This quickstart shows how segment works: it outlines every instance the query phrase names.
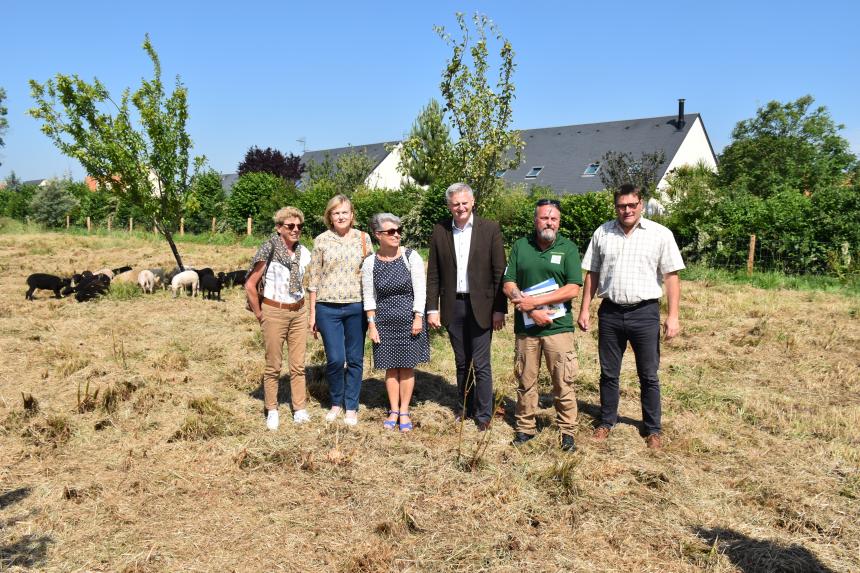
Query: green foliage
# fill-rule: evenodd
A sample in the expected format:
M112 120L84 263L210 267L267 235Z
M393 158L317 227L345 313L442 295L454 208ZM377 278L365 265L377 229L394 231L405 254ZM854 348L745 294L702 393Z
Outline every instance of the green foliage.
M846 171L857 165L857 159L849 150L849 143L837 133L844 126L835 124L824 106L812 109L813 97L808 95L785 104L773 100L757 110L756 117L738 123L732 133L732 141L724 150L720 158L720 186L746 190L757 196L766 197L787 189L799 192L813 192L839 184L844 180Z
M323 215L327 204L330 199L340 193L331 179L320 179L303 186L296 199L296 205L305 215L305 224L303 236L312 238L325 231L327 228L323 220Z
M33 220L48 227L65 227L66 217L78 208L79 202L71 190L72 182L66 178L62 180L52 180L44 186L39 188L34 194L29 205L30 213Z
M255 231L259 233L267 233L272 229L271 217L280 208L286 205L294 204L297 196L295 187L286 183L284 179L269 173L259 172L251 172L239 177L232 187L230 196L227 201L227 217L230 227L237 232L243 232L246 228L248 217L253 218Z
M355 226L369 232L370 226L369 220L375 213L389 212L398 216L405 218L422 193L420 188L407 186L399 190L359 188L351 197L355 213Z
M376 166L373 161L366 153L357 151L340 154L334 162L327 154L322 162L311 161L307 166L308 182L314 184L323 181L329 181L337 191L335 194L343 194L349 197L361 186Z
M534 232L534 210L536 197L551 192L544 187L537 186L531 189L531 193L525 187L519 186L495 194L485 200L478 213L484 217L498 222L501 227L506 247L510 247L515 240Z
M650 153L643 152L637 160L631 153L610 151L601 158L600 163L599 175L605 189L615 191L625 184L631 184L639 187L647 198L652 197L659 179L658 174L660 168L665 161L665 153L661 150Z
M445 195L447 184L438 182L423 192L419 191L414 192L414 204L403 219L404 233L404 242L416 247L428 246L433 226L439 221L452 216L448 210Z
M227 206L227 197L221 183L221 178L218 172L210 169L196 174L192 181L191 190L186 198L185 211L185 225L186 231L199 233L211 230L211 220L214 216L219 222L222 230L226 225L223 219Z
M604 223L616 217L611 192L595 192L578 195L566 195L561 197L561 218L560 233L575 243L583 255L595 230Z
M409 136L403 143L401 154L401 163L399 168L402 173L410 177L419 185L431 185L449 169L450 159L452 151L448 125L444 122L444 111L436 99L431 99L427 106L422 109L412 126Z
M191 140L185 128L188 117L187 91L178 78L173 93L167 98L161 79L161 69L159 59L147 35L143 45L153 64L153 79L144 79L136 91L125 90L118 106L98 78L88 83L73 75L58 74L43 84L30 80L31 92L36 104L28 113L42 123L42 130L63 153L79 161L90 175L129 206L138 209L146 221L154 223L166 239L179 266L183 264L172 238L190 188L189 155ZM205 160L197 158L195 164L198 169ZM103 111L105 107L113 108L115 113Z
M456 13L461 38L455 41L441 26L434 27L437 33L454 51L444 70L440 88L451 120L460 137L454 144L449 163L456 180L468 182L474 191L477 205L501 188L495 173L520 166L523 144L518 132L509 130L512 120L512 103L515 96L515 88L512 78L515 67L513 50L510 42L499 33L494 23L484 15L475 14L473 18L474 33L469 27L462 13ZM498 78L494 89L490 87L487 76L490 71L487 31L500 43ZM471 63L464 61L467 55L471 57Z
M6 93L4 88L0 87L0 147L2 147L6 144L3 138L8 127L8 121L6 118L8 111L8 109L2 104L6 98Z
M34 185L22 185L13 174L7 180L7 188L0 190L0 214L23 221L26 217L30 215L30 203L34 195L39 188Z

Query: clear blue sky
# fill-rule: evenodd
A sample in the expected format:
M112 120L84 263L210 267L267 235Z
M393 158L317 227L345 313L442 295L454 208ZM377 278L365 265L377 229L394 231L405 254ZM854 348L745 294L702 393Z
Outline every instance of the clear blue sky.
M440 75L450 51L431 29L435 23L455 29L455 11L487 13L511 41L516 53L514 127L522 129L675 114L679 97L687 98L686 111L701 113L716 151L728 144L733 126L770 100L791 101L809 92L842 125L855 153L860 153L860 8L856 2L653 2L446 2L239 2L156 0L142 3L5 1L1 10L4 20L0 49L0 85L6 89L9 127L0 156L0 178L14 171L23 180L71 174L77 179L85 175L80 165L59 153L25 112L32 105L27 80L44 81L58 72L101 79L115 95L152 73L141 44L148 31L159 55L168 86L177 73L189 90L190 118L188 127L198 154L205 154L216 171L232 172L252 144L301 154L300 137L311 150L391 140L403 137L421 107L438 94Z

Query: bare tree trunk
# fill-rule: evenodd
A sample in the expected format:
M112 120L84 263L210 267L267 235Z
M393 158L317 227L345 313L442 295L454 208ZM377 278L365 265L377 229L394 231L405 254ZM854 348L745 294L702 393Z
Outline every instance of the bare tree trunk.
M168 230L164 224L153 223L157 229L165 238L169 245L178 267L181 271L185 271L182 260L173 238L172 233Z

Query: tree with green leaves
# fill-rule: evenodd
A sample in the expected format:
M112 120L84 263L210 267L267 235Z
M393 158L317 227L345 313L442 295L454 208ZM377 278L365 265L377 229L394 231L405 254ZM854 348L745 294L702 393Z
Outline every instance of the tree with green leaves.
M631 153L611 151L607 152L600 160L600 167L598 172L605 189L615 191L625 184L633 184L641 189L645 197L652 198L659 180L658 175L661 167L665 161L665 152L661 150L649 153L644 151L637 159Z
M205 231L211 228L210 222L212 218L221 219L225 213L227 201L227 196L222 185L220 174L214 170L210 169L196 173L192 181L191 190L187 197L184 211L186 228L193 232Z
M476 204L484 197L492 195L499 186L498 172L516 168L521 164L524 145L518 132L509 129L512 122L512 103L515 96L515 86L511 78L515 69L514 52L510 43L487 16L476 13L473 18L474 35L461 12L456 15L462 37L456 40L441 26L433 27L440 37L454 51L444 70L440 87L445 103L445 109L460 137L453 145L451 160L455 172L459 172L458 178L468 183L474 189ZM488 77L490 71L487 32L492 34L500 45L498 56L499 60L498 77L494 90L489 84Z
M443 109L437 100L431 99L429 103L423 108L414 122L409 135L403 143L399 170L420 185L432 185L439 176L448 169L452 150L448 126L445 122Z
M8 127L8 121L6 117L9 110L2 104L6 98L6 93L4 88L0 87L0 147L2 147L6 144L3 138Z
M161 65L157 54L147 34L142 47L151 59L154 70L153 79L143 81L133 93L127 87L118 104L112 99L107 89L96 77L90 84L76 76L60 74L42 84L30 80L31 92L37 106L29 110L31 116L42 122L42 130L63 153L78 160L90 175L124 202L138 209L166 239L179 267L184 268L173 238L190 188L189 152L192 142L186 130L188 116L187 91L178 77L172 94L168 97L161 79ZM197 170L204 164L205 158L195 158L193 167Z
M270 173L258 172L251 172L239 177L232 187L230 195L227 201L227 212L230 225L235 231L240 232L246 228L248 217L252 218L257 229L268 229L275 211L281 207L293 203L296 191L294 185L288 183L282 178Z
M813 193L844 181L845 173L857 165L857 159L850 151L849 143L837 132L845 127L835 124L824 105L813 108L814 98L807 95L786 104L773 101L758 109L754 118L740 121L733 130L731 143L724 149L719 161L719 181L722 186L743 189L757 196L766 197L786 189L802 192Z
M331 182L338 193L350 196L360 187L364 185L365 181L376 166L371 158L365 153L361 151L349 151L338 156L333 162L328 154L319 162L312 161L307 165L308 182L311 186L322 181Z
M67 179L60 180L54 179L38 189L30 200L30 213L35 221L49 227L60 227L65 225L66 216L71 215L73 211L79 207L79 202L70 188L72 184L71 180Z

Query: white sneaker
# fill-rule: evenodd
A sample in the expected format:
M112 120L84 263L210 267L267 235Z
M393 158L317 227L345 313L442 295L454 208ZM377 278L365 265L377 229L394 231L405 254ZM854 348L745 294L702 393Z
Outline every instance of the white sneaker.
M311 421L311 418L305 409L301 409L295 411L293 415L293 419L295 424L301 424L306 423Z
M347 410L344 419L344 423L349 426L356 426L358 422L357 415L357 411L351 410Z
M341 411L340 407L334 406L336 407L332 407L325 417L326 422L331 422L335 421L338 416L340 415Z
M278 429L279 425L279 414L278 410L274 409L275 410L269 410L267 416L266 425L268 429L274 431Z

